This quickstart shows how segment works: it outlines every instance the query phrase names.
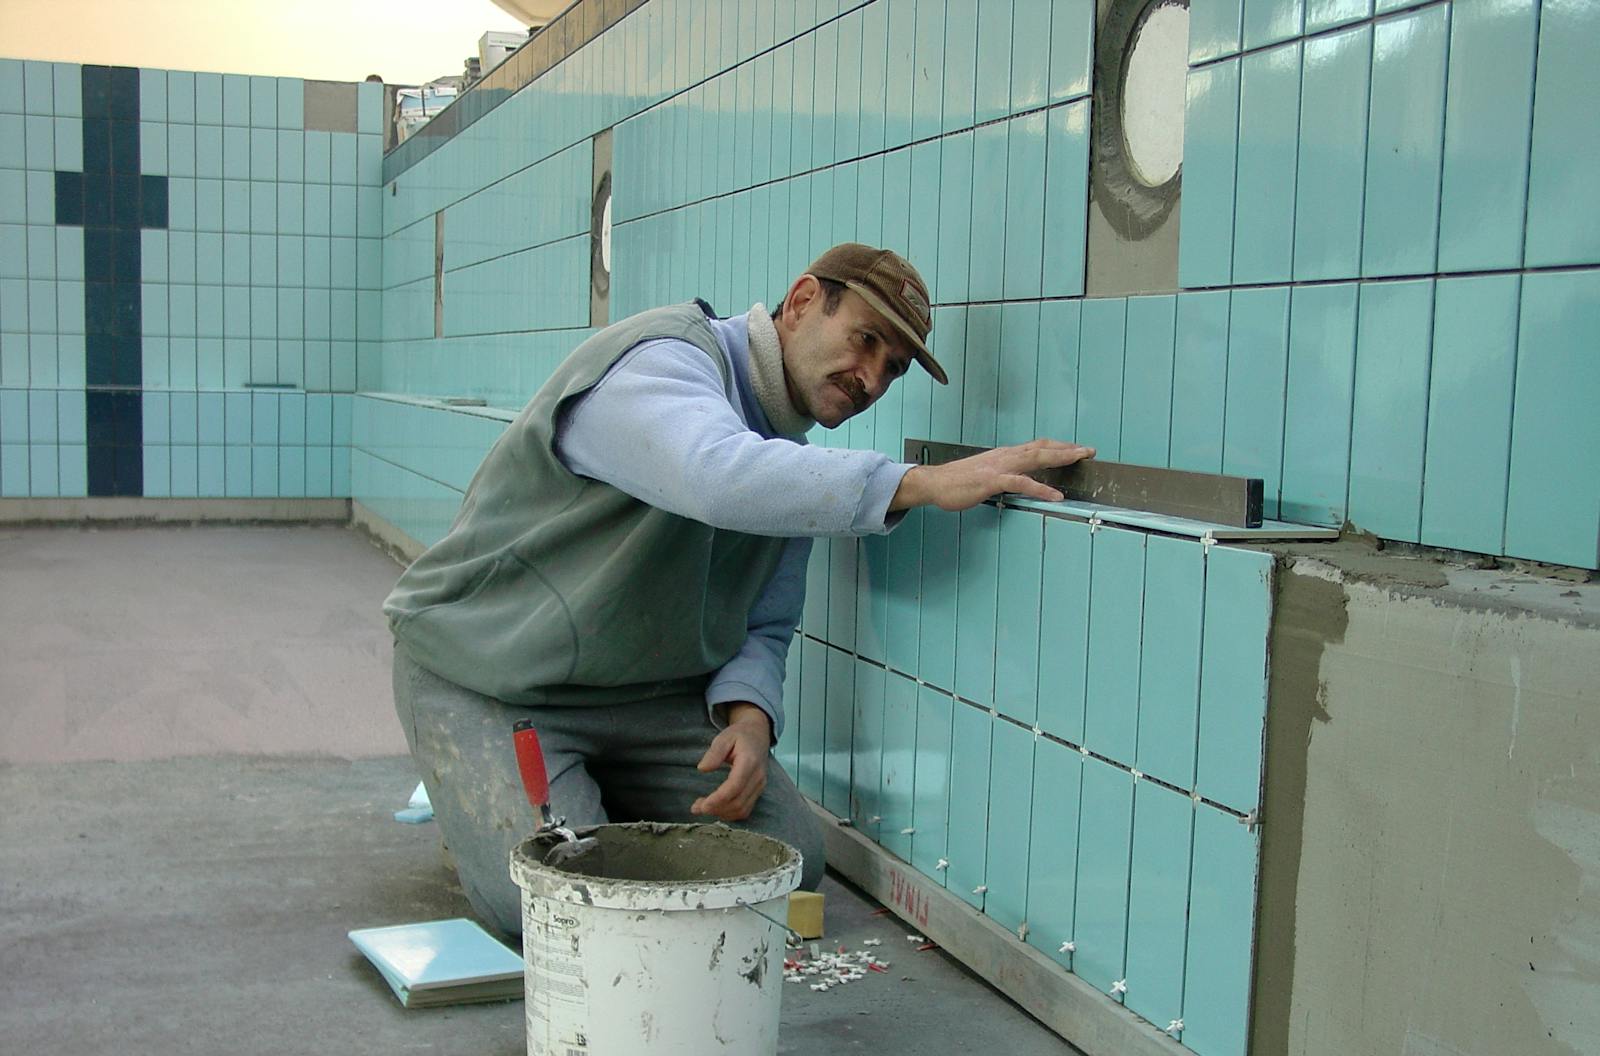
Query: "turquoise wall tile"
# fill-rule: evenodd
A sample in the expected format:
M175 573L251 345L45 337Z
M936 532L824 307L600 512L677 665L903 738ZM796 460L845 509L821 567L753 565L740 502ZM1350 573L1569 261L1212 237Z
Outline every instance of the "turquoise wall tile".
M801 702L797 734L797 783L804 795L821 802L826 704L828 694L826 646L811 637L802 638L800 649L801 675Z
M950 779L947 887L965 902L979 909L983 909L987 867L986 854L989 825L989 798L992 731L995 723L988 712L957 701L953 707L952 742Z
M1521 278L1514 274L1439 280L1435 293L1433 348L1428 396L1421 540L1432 545L1497 554L1503 545Z
M922 538L922 574L917 675L924 681L948 690L954 686L957 607L956 577L959 527L959 517L937 510L929 510L924 514Z
M967 325L962 363L960 439L965 444L989 447L996 444L1002 314L999 304L972 305L966 312Z
M1008 135L1011 122L998 122L978 128L973 136L972 183L970 200L967 299L975 301L995 301L1003 297L1006 268L1006 223Z
M1101 526L1093 535L1089 616L1084 745L1096 753L1130 766L1135 756L1138 723L1140 636L1144 595L1145 533Z
M854 713L851 741L849 784L850 788L849 816L857 829L870 840L877 841L882 818L881 793L884 711L885 671L882 667L858 658L855 662Z
M1243 0L1192 0L1190 7L1190 24L1188 61L1192 65L1233 54L1239 50L1242 32Z
M1185 957L1182 1043L1193 1051L1221 1056L1244 1056L1247 1050L1259 837L1232 816L1202 803L1195 808L1192 869L1190 882L1188 928Z
M904 519L887 537L885 658L890 668L913 674L919 669L919 616L921 605L923 509L907 511ZM907 389L904 396L905 425L903 431L906 436L921 437L926 434L928 395L925 382L920 390ZM911 378L907 378L901 385L911 386ZM931 515L937 517L946 516L940 511ZM920 406L920 417L912 413Z
M848 653L831 648L827 650L825 712L823 736L822 805L837 816L843 818L850 818L852 749L854 717L854 685L856 660Z
M1453 7L1450 42L1443 158L1438 268L1442 272L1513 268L1521 265L1534 78L1534 62L1539 15L1536 0L1495 0Z
M992 703L995 665L998 567L1001 538L1000 512L997 507L983 504L960 513L958 574L956 592L956 648L954 689L957 695L987 707Z
M1290 294L1287 287L1234 290L1230 318L1226 407L1224 421L1223 471L1229 475L1263 478L1263 513L1268 518L1277 518L1282 456Z
M1196 292L1177 295L1172 398L1172 415L1169 462L1173 468L1211 473L1221 472L1223 440L1223 413L1225 409L1230 301L1229 291Z
M872 535L858 539L855 630L855 649L858 654L877 663L885 663L888 609L887 574L889 538L883 535Z
M912 111L915 82L916 0L886 0L884 5L886 18L885 34L886 44L885 125L884 129L885 143L891 149L909 143L912 138Z
M1259 801L1266 694L1267 640L1272 608L1271 579L1274 558L1271 554L1214 545L1207 556L1195 791L1206 798L1243 813L1256 809Z
M1076 750L1045 738L1035 739L1034 786L1029 832L1027 915L1029 926L1026 942L1064 966L1070 968L1074 933L1074 907L1077 882L1079 811L1083 758Z
M1127 302L1126 341L1119 450L1118 457L1123 461L1152 466L1166 466L1169 460L1172 410L1176 297L1170 296L1132 297Z
M917 758L918 685L909 678L891 671L885 678L882 723L881 787L879 841L883 847L902 859L910 860L914 829L914 795Z
M1591 208L1573 209L1572 203L1590 201L1589 178L1600 155L1600 129L1588 104L1600 95L1600 67L1593 59L1600 47L1600 9L1585 0L1543 0L1540 10L1536 92L1534 102L1525 261L1529 267L1600 263L1600 211Z
M994 690L994 705L1001 714L1032 726L1038 718L1039 661L1045 518L1030 512L1007 509L1001 511L1000 525Z
M1140 771L1182 788L1192 788L1194 779L1205 580L1204 548L1196 541L1151 535L1147 541L1139 680L1137 747L1133 762Z
M945 0L917 0L915 13L914 80L912 104L911 139L920 141L936 135L943 129L942 121L945 60Z
M1344 523L1348 485L1350 438L1356 347L1357 284L1297 287L1292 291L1283 449L1280 517L1294 522L1338 526Z
M1363 284L1359 299L1359 317L1350 457L1349 519L1362 529L1387 538L1416 542L1419 532L1434 284L1432 279L1411 282Z
M997 382L998 402L995 418L995 443L1005 445L1025 443L1038 435L1036 416L1039 372L1040 304L1032 301L1018 304L1005 304L1001 310L1002 315Z
M1238 140L1240 73L1238 60L1228 60L1188 72L1184 140L1184 206L1180 214L1179 285L1190 288L1228 285L1230 281L1233 252L1235 181ZM1191 44L1193 48L1195 25L1191 20Z
M973 167L974 147L973 134L966 132L940 140L940 163L937 264L932 293L939 303L968 301L968 277L970 265L970 243L973 206Z
M977 6L975 120L979 124L1010 115L1013 30L1013 0L986 0Z
M1088 653L1089 606L1091 575L1091 534L1088 524L1056 518L1045 518L1039 668L1038 724L1045 732L1079 745L1083 743Z
M1244 56L1241 63L1238 143L1235 195L1247 207L1236 210L1233 246L1232 282L1239 284L1289 281L1292 266L1295 207L1295 184L1301 69L1301 44L1297 42Z
M1600 270L1524 276L1519 330L1505 548L1507 554L1590 568L1600 566L1595 542L1600 533L1600 417L1593 412L1600 400L1600 357L1595 356L1595 335L1600 332Z
M1372 11L1372 0L1305 0L1304 31L1308 36L1332 28L1370 18Z
M1363 276L1422 274L1433 272L1437 258L1440 178L1450 6L1440 5L1374 24L1362 255Z
M1046 152L1042 294L1047 297L1081 296L1084 291L1087 213L1089 104L1086 100L1049 110L1046 140Z
M836 152L836 135L841 97L838 83L840 64L838 23L827 23L813 33L815 46L813 80L811 164L817 167L826 166L845 159Z
M1110 995L1115 983L1125 980L1125 971L1134 781L1128 772L1093 758L1085 758L1083 766L1074 933L1076 949L1072 959L1073 971L1089 984Z
M856 158L862 153L860 140L862 93L862 15L860 9L845 15L838 23L835 98L834 156L841 160ZM818 47L823 47L823 40L819 36Z
M993 730L987 828L985 914L1009 930L1015 931L1027 918L1030 838L1027 824L1032 816L1035 738L1031 731L1002 720L995 720Z
M1010 113L1018 113L1041 107L1050 101L1050 58L1052 5L1049 0L1014 0L1010 16Z
M1120 459L1121 414L1122 410L1127 300L1122 298L1089 299L1083 302L1079 350L1077 425L1077 441L1096 448L1097 457L1108 460Z
M1294 250L1293 273L1296 280L1351 278L1359 275L1372 33L1371 25L1362 25L1346 31L1305 40L1293 233Z
M1091 0L1051 0L1049 102L1056 103L1086 95L1090 90L1090 74L1093 58L1096 4Z
M1006 299L1034 298L1040 296L1042 288L1043 234L1045 227L1045 204L1047 137L1047 114L1040 113L1012 120L1007 126L1009 131L1006 186L1005 251L1003 294Z
M1303 0L1243 0L1242 23L1242 47L1247 50L1268 46L1299 37L1302 30Z
M1195 803L1188 797L1143 780L1136 784L1130 872L1125 1005L1158 1027L1182 1018L1185 952Z
M941 128L946 132L971 127L974 123L977 71L977 45L979 14L979 0L944 0L943 100Z
M1035 431L1041 436L1061 440L1075 439L1077 425L1077 376L1079 361L1079 340L1081 324L1081 301L1046 301L1039 309L1039 344L1035 408Z
M918 712L916 734L916 754L914 766L912 864L942 885L946 884L946 869L939 864L945 862L948 849L951 759L952 752L953 708L957 706L952 698L928 686L920 686L918 692Z
M912 148L910 199L912 215L919 217L921 222L910 225L908 242L909 257L931 285L930 292L935 304L948 300L937 283L939 224L930 220L938 217L940 195L942 148L940 142L932 141ZM939 340L937 329L933 339Z
M866 8L861 12L860 141L858 151L863 157L886 149L888 38L890 12L888 3L879 3Z

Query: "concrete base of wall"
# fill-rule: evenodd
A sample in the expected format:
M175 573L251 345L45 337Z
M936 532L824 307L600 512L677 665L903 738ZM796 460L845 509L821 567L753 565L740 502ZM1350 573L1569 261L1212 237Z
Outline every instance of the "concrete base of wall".
M0 499L0 524L73 524L91 522L162 523L218 522L223 523L294 522L301 523L348 523L351 518L351 500L343 498L179 498L99 497L81 498Z
M1327 546L1281 548L1275 600L1252 1054L1439 1056L1502 1053L1555 1056L1600 1052L1600 695L1600 585L1402 557L1351 540Z
M425 550L425 546L356 500L351 500L350 521L353 526L366 534L376 545L388 552L401 566L408 565Z

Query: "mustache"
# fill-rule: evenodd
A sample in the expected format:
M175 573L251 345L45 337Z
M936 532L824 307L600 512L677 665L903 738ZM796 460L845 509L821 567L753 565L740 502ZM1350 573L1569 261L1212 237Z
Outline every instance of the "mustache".
M831 380L843 389L857 411L862 410L871 404L871 399L864 386L859 380L852 375L845 373L833 375Z

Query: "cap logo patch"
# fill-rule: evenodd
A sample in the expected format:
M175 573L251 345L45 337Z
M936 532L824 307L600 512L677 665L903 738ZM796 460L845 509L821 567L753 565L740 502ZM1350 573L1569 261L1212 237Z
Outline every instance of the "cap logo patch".
M926 298L910 279L903 279L900 294L902 299L916 311L919 319L925 326L930 323L931 309Z

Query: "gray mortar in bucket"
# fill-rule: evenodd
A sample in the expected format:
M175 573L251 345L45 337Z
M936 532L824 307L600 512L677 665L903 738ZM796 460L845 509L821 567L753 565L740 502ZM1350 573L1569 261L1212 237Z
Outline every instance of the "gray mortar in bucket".
M512 872L519 885L544 898L621 908L637 906L640 896L653 901L680 891L685 896L678 908L714 908L783 895L796 887L802 858L794 848L770 837L720 824L674 824L644 822L592 826L575 830L578 837L596 840L586 852L563 859L552 859L550 852L566 842L554 832L539 833L522 841L512 853Z

